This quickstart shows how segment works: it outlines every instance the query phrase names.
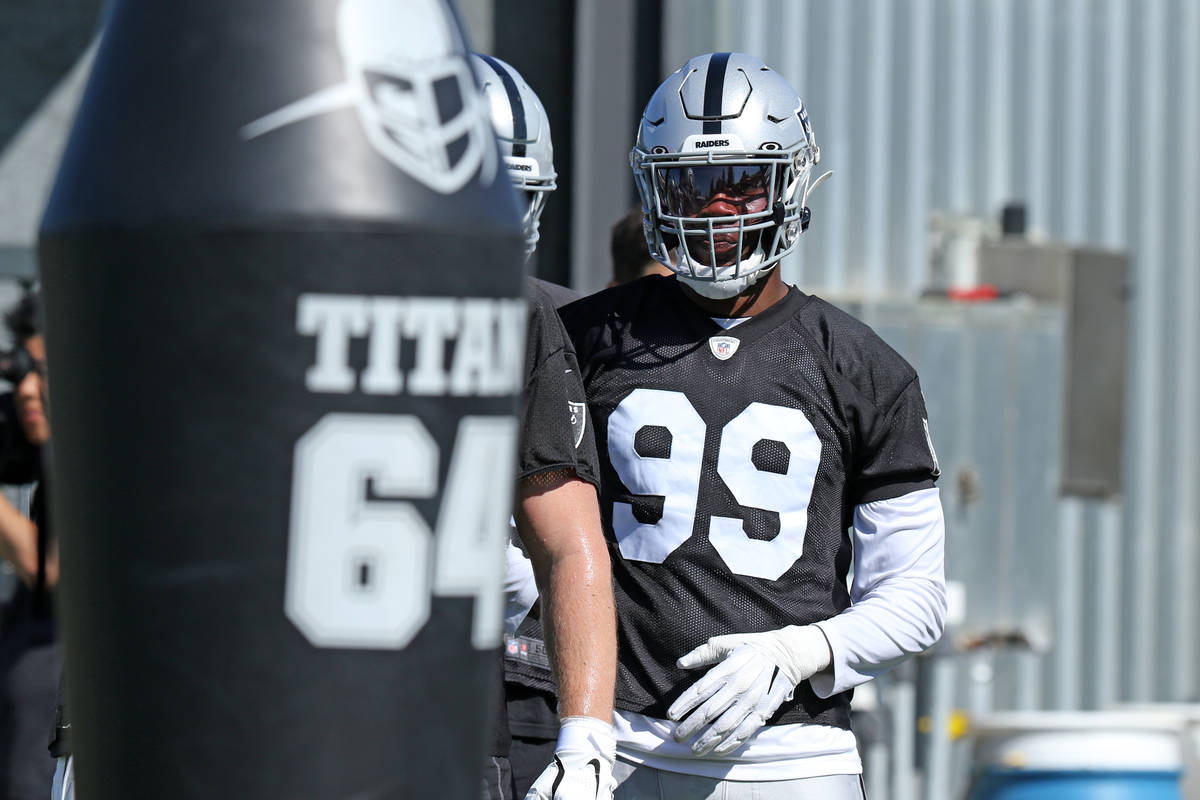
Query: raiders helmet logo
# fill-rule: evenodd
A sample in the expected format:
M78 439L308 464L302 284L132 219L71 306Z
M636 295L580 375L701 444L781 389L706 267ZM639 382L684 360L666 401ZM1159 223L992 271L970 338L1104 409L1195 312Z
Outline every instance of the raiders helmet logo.
M492 128L454 24L441 3L419 0L399 4L391 0L340 0L337 11L337 35L347 77L344 82L315 92L244 126L240 134L246 141L308 118L354 105L370 147L403 172L443 195L460 191L477 173L485 186L493 182L498 161Z
M581 445L586 428L587 417L585 403L568 401L568 408L571 427L574 435L574 445L576 449Z
M714 336L709 339L710 349L713 355L720 360L727 360L735 354L740 344L740 340L734 337L728 336Z

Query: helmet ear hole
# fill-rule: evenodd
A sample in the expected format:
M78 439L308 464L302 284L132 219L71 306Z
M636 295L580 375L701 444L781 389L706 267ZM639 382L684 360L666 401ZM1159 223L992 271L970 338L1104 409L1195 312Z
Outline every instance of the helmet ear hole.
M809 226L811 217L811 210L806 206L801 208L800 217L801 231L806 231Z

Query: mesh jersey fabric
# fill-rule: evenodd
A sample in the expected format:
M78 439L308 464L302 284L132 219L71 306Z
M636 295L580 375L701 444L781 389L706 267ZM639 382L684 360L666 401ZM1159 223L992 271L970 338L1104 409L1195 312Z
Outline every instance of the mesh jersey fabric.
M650 276L579 300L561 310L581 363L601 464L601 514L613 564L619 623L618 708L659 718L699 674L676 668L676 659L714 635L764 631L831 618L850 605L846 577L851 558L848 530L855 505L933 486L935 467L925 434L925 409L915 371L867 326L823 301L793 288L775 305L727 332L687 298L673 276ZM849 693L819 699L805 681L768 724L813 722L849 728ZM733 352L708 341L713 337L738 340ZM750 575L735 555L756 550L751 562ZM631 481L645 483L637 493L621 478L621 469ZM812 463L811 490L803 473L803 463ZM659 541L660 529L676 539Z
M545 282L531 279L526 282L528 317L526 367L517 479L526 479L539 473L557 470L572 470L580 478L598 486L598 463L593 432L586 413L584 392L575 352L557 313L554 298Z

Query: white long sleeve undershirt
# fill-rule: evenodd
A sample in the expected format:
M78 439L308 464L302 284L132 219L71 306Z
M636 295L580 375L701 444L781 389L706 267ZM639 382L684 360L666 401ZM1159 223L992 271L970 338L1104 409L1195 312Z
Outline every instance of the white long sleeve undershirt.
M832 669L812 677L811 684L818 697L826 697L860 685L908 657L925 650L937 642L943 632L947 605L944 570L944 518L937 488L914 491L900 497L856 506L852 533L854 569L850 592L852 605L837 616L817 624L827 636L833 656Z
M505 553L505 578L504 589L506 602L505 619L505 633L509 636L515 636L516 631L538 597L538 590L536 585L531 561L515 543L516 532L515 527L510 530L510 536Z

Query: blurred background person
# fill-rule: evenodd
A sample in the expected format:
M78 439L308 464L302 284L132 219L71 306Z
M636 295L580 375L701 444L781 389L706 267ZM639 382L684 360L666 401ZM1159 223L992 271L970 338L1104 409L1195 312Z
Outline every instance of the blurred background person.
M644 225L644 213L640 204L634 206L611 226L610 247L612 262L612 278L608 285L613 286L631 281L647 275L671 275L670 269L652 258L647 247Z
M58 579L58 556L46 523L45 483L39 481L31 493L23 492L30 500L29 509L19 510L0 494L0 554L14 569L20 581L12 598L0 613L0 798L7 800L44 800L55 765L45 745L53 715L60 660L51 593ZM41 332L39 296L31 291L4 318L15 348L0 360L3 376L14 385L13 398L18 431L26 444L40 449L49 441L50 429L47 414L47 383L44 340ZM36 467L26 476L35 481L41 472Z

